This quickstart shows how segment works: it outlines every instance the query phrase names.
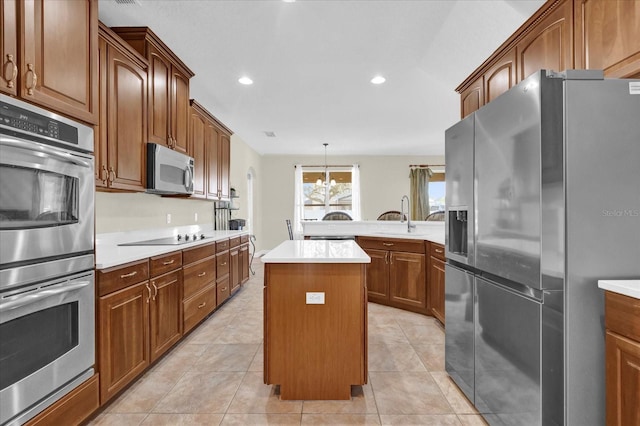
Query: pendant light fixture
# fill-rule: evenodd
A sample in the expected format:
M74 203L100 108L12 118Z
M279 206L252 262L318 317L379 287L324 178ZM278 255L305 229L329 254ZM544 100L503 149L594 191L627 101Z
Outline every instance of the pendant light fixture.
M316 184L318 186L322 186L326 187L327 185L326 179L328 178L328 174L327 155L327 149L328 143L323 143L323 144L325 151L325 169L324 173L325 179L324 181L320 178L317 179ZM336 185L336 183L335 179L331 179L329 185L331 187Z

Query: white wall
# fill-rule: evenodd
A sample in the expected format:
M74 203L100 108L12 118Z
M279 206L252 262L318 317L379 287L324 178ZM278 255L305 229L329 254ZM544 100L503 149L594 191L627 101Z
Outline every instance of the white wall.
M375 220L379 214L389 210L399 210L402 195L409 195L409 164L444 164L444 156L340 156L326 158L329 165L343 165L357 163L360 167L362 220ZM288 237L285 220L293 218L294 164L311 165L324 164L324 156L265 156L261 158L264 177L262 184L262 203L261 207L262 227L258 238L262 238L260 247L266 249L273 248Z

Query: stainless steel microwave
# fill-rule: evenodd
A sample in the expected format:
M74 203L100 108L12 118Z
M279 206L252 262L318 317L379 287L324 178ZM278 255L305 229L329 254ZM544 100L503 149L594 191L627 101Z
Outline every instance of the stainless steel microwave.
M147 192L157 194L193 194L194 167L194 159L184 154L175 151L155 143L147 143Z

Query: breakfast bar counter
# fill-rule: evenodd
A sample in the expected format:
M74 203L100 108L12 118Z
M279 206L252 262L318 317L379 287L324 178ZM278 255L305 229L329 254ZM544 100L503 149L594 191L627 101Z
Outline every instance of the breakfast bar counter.
M261 258L265 264L264 293L264 380L266 384L279 384L281 400L348 400L351 396L351 385L365 385L367 378L367 299L365 273L365 265L370 262L369 256L353 241L290 240L284 242Z

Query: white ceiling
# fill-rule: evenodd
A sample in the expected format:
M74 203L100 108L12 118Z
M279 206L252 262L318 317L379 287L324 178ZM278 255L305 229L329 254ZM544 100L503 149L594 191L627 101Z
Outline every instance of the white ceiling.
M99 18L109 26L148 26L173 50L196 75L191 81L191 95L260 154L287 154L324 155L323 142L327 142L329 155L444 155L444 130L459 120L459 95L453 90L530 16L543 4L545 0L388 0L326 0L299 0L293 3L276 0L228 1L166 0L137 0L132 4L119 4L114 0L99 0ZM378 87L370 83L370 79L379 73L388 80ZM243 86L236 81L245 74L254 80L253 86ZM265 131L275 131L276 138L266 137Z

